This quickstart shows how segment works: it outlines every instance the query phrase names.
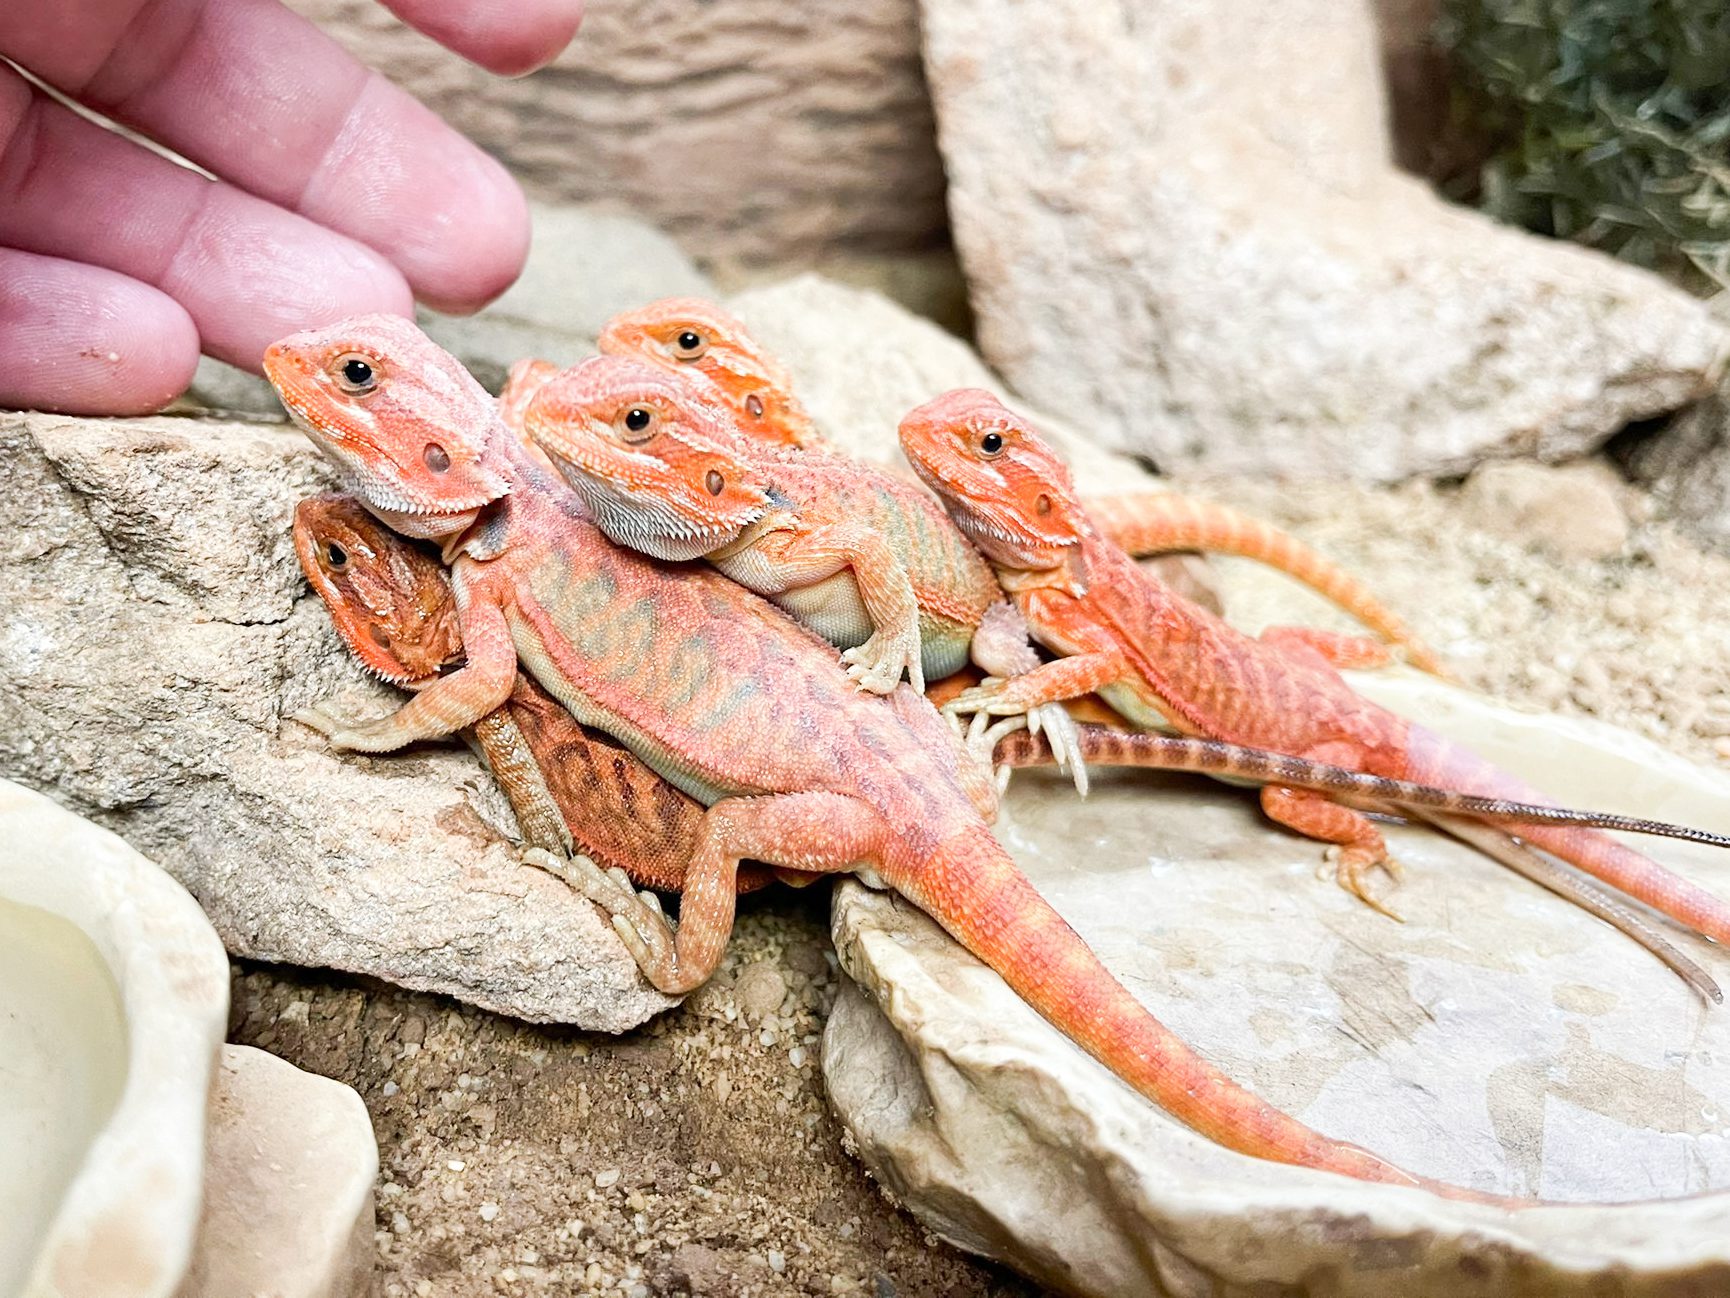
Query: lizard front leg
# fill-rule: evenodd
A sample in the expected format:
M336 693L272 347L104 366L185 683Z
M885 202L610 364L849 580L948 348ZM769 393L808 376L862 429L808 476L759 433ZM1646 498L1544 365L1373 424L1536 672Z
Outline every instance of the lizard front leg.
M390 752L417 741L443 737L477 724L509 699L517 676L517 657L505 616L495 602L464 599L459 589L459 624L467 661L464 666L426 686L392 715L344 727L314 709L296 718L326 732L333 746L363 752Z
M909 573L886 539L873 529L852 523L838 523L804 532L778 531L767 533L753 546L755 562L765 565L773 581L766 584L746 583L765 595L811 584L849 568L874 631L865 642L843 653L850 675L865 690L883 695L892 691L905 674L919 693L924 691L918 603Z
M1077 698L1132 676L1133 668L1121 651L1102 649L1046 662L1027 672L1007 680L994 678L959 693L942 708L947 715L973 714L975 728L981 732L987 718L994 716L1018 716L1045 705Z
M724 799L707 810L684 884L677 927L664 917L658 904L636 893L621 874L603 873L581 857L565 863L535 849L526 858L572 882L612 915L614 926L653 985L671 996L688 992L708 981L724 952L734 921L739 861L745 857L809 874L840 872L880 856L888 831L877 811L863 802L842 794L814 792Z
M1040 667L1040 659L1030 640L1026 621L1018 608L1008 600L999 600L986 610L972 637L970 652L973 661L988 677L1007 680L1027 675ZM1058 768L1070 774L1078 793L1085 797L1089 788L1087 768L1080 752L1074 720L1059 701L1038 705L1027 712L1027 730L1036 736L1044 732ZM988 741L981 735L975 737L976 756L988 762L1000 730Z

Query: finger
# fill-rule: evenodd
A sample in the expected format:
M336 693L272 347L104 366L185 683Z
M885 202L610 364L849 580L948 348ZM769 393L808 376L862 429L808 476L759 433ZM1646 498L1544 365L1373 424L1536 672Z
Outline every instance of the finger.
M0 50L73 97L148 135L242 189L350 236L388 256L424 300L445 310L475 309L509 285L526 257L528 222L525 199L502 167L404 92L356 62L323 33L273 0L157 0L141 8L132 0L61 0L50 17L37 17L41 5L0 5Z
M211 181L83 120L0 68L0 244L39 254L98 265L154 286L180 303L195 323L206 353L256 371L265 346L284 334L366 312L408 313L413 300L399 273L377 253L269 203Z
M0 406L93 415L142 414L161 408L188 386L199 357L198 332L187 312L170 297L141 282L104 269L0 247Z
M383 5L415 29L490 71L504 76L519 76L545 65L567 46L576 33L583 14L583 0L457 0L382 0Z

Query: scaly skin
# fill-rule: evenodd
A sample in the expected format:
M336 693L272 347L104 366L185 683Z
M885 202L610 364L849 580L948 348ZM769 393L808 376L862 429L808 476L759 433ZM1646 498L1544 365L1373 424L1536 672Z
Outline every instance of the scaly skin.
M639 310L616 315L604 326L597 343L603 355L634 357L673 373L698 374L712 384L719 399L729 408L742 435L758 443L807 448L822 445L824 440L793 391L791 378L781 363L756 344L741 321L714 303L702 298L664 298Z
M473 727L476 741L515 810L527 844L568 855L577 849L646 888L672 892L681 888L700 822L701 807L618 746L597 739L520 672L510 701ZM299 502L293 537L309 581L326 604L339 634L369 671L414 690L461 661L454 594L444 565L378 523L353 498L332 494ZM1504 815L1526 810L1426 789L1403 792L1389 782L1304 762L1216 744L1079 726L1079 749L1089 763L1198 771L1226 778L1283 782L1445 812L1467 810ZM1722 999L1718 988L1704 971L1617 903L1573 873L1529 853L1508 863L1627 932L1709 1000ZM1023 732L1009 734L994 746L994 757L1006 767L1049 765L1054 761L1046 741ZM770 882L769 871L748 862L738 874L741 894ZM785 882L809 882L784 872Z
M1448 676L1440 658L1360 583L1299 540L1267 524L1221 506L1169 493L1142 492L1087 500L1095 529L1137 558L1188 550L1228 554L1264 562L1307 586L1367 625L1421 670ZM757 343L740 320L713 303L699 298L669 298L612 318L598 338L604 354L636 357L669 371L709 379L744 435L757 443L809 447L822 442L808 413L795 397L786 368ZM1373 643L1293 628L1273 628L1270 639L1309 640L1341 666L1378 666L1387 659ZM545 382L545 370L527 372L533 383Z
M1061 461L1028 424L981 390L958 390L912 411L901 424L902 444L917 472L940 494L961 528L981 546L1037 638L1060 658L1014 680L990 682L951 701L951 709L1003 716L1096 691L1131 722L1286 753L1393 778L1423 781L1523 802L1542 803L1545 797L1476 756L1356 695L1320 654L1256 642L1164 588L1092 529ZM1520 837L1715 940L1730 938L1730 906L1603 834L1582 828L1520 826ZM1383 837L1366 816L1314 791L1275 785L1262 789L1261 806L1278 823L1340 847L1340 882L1374 906L1363 876L1390 863Z
M566 371L541 387L525 415L526 433L553 461L611 539L662 560L706 559L725 575L777 603L840 648L861 688L887 694L906 674L917 689L962 667L988 607L1003 600L990 569L930 495L909 479L819 450L791 451L764 447L739 434L725 408L707 399L703 386L625 357L597 357Z
M687 875L678 930L600 873L571 872L607 908L653 981L667 991L689 991L713 972L731 927L740 859L823 873L865 868L930 914L1061 1030L1176 1118L1241 1152L1379 1181L1414 1185L1416 1179L1363 1149L1324 1138L1235 1085L1145 1011L1028 883L988 829L995 798L981 768L970 768L936 709L908 688L883 697L856 690L839 669L831 647L740 586L700 567L675 574L607 542L518 448L483 389L407 321L371 316L274 344L264 363L287 408L379 519L403 534L439 541L452 572L467 663L423 688L392 716L334 731L334 744L361 751L387 751L471 725L508 699L520 663L579 719L606 731L707 807Z
M605 867L621 869L640 887L677 892L695 844L703 808L638 761L628 750L587 731L530 679L519 674L507 702L475 723L472 737L512 806L527 845L566 854L579 850ZM402 688L419 691L463 659L456 604L447 569L438 559L382 526L352 497L331 493L299 502L292 532L302 568L348 648L371 673ZM771 881L763 868L749 865L740 874L740 891L750 891Z

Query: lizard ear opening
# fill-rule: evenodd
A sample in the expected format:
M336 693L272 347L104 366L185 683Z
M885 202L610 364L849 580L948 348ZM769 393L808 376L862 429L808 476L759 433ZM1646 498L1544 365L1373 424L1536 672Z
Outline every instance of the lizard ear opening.
M725 478L718 470L710 469L705 476L705 486L711 496L719 496L725 487Z
M765 412L765 405L761 397L755 393L750 393L745 400L745 406L748 413L752 418L762 418Z
M430 443L423 449L423 461L428 469L435 474L443 474L449 471L451 464L451 459L447 450L442 446L436 443Z

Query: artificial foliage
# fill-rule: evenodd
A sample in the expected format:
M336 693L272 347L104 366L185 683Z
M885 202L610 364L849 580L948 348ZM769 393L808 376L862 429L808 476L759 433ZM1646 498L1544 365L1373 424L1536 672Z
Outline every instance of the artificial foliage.
M1730 288L1730 0L1446 0L1439 34L1454 58L1462 115L1487 134L1493 149L1479 176L1481 206L1507 221L1610 251L1637 263Z

